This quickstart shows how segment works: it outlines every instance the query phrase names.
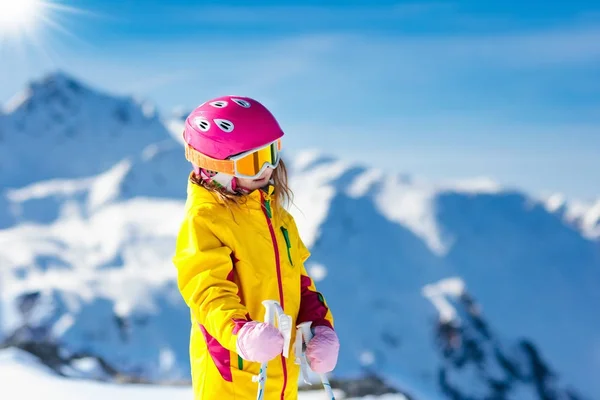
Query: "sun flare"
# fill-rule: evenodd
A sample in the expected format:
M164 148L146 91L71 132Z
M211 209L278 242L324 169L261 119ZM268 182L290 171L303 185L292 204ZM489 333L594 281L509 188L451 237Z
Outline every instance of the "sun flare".
M44 19L47 6L43 0L0 0L0 34L16 35L18 36L34 29L37 23Z
M65 0L0 0L0 46L11 43L22 49L30 43L46 52L48 47L41 44L51 38L51 30L74 39L79 38L69 31L65 24L69 21L68 14L87 15L94 15L93 13L65 4Z

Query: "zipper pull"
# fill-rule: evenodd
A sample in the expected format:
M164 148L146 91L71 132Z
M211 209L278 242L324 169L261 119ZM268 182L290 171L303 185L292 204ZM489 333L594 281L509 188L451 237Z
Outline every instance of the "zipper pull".
M272 218L271 201L271 197L269 194L265 194L263 195L264 203L264 207L268 217L269 217L270 220ZM265 192L261 192L261 194L263 193Z

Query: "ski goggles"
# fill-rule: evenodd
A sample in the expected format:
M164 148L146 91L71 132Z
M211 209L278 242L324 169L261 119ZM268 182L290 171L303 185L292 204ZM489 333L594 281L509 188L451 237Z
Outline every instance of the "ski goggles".
M212 158L197 151L187 143L185 153L186 159L197 166L208 170L223 173L241 178L254 179L260 176L268 167L276 168L280 162L281 142L281 138L266 145L232 156L225 160L220 160Z

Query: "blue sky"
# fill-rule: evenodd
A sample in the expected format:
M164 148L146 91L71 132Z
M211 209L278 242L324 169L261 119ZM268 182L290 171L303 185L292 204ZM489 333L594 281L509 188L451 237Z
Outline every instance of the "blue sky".
M38 47L25 40L6 40L0 44L0 102L5 102L29 81L59 68L92 85L117 94L131 94L154 101L164 115L179 106L189 109L211 97L233 93L252 96L270 106L288 133L288 149L318 148L354 161L436 180L487 176L507 186L516 186L534 193L562 192L573 198L588 199L600 197L600 3L593 1L518 2L444 1L404 2L372 1L240 2L87 0L75 1L54 1L62 7L76 7L79 11L54 10L50 16L63 28L40 28L37 33Z

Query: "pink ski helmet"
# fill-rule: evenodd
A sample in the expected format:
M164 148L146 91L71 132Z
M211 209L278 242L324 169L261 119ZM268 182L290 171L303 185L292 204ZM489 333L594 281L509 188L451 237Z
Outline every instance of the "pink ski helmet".
M280 149L280 139L284 134L278 122L269 110L259 102L249 97L235 96L222 96L205 102L192 111L186 119L183 135L184 140L187 144L186 157L194 166L237 175L233 162L229 164L221 163L216 160L226 160L233 156L273 144L275 151Z

